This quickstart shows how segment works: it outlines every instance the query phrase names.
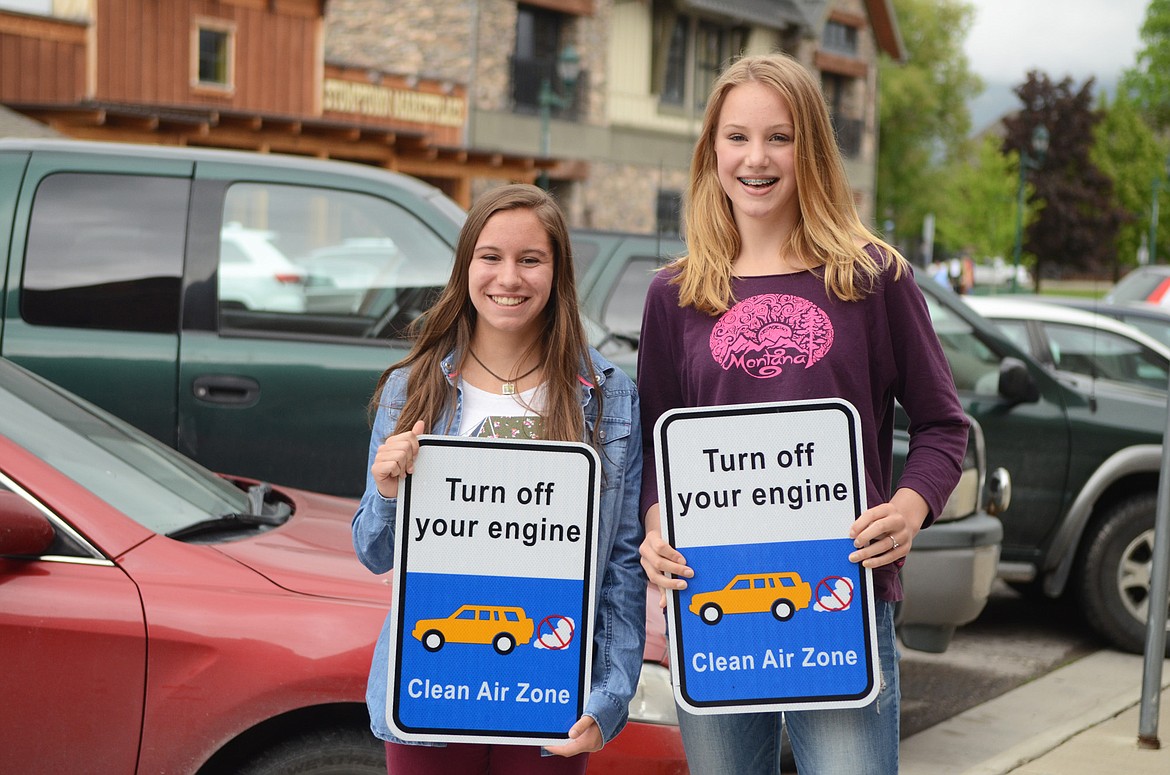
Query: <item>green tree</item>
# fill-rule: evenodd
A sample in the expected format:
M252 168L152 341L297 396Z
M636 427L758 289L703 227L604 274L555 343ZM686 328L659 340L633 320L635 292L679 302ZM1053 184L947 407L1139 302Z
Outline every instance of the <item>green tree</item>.
M880 104L880 141L877 178L877 212L880 219L893 221L900 236L901 247L911 253L908 236L918 234L925 215L934 210L944 178L942 171L948 160L960 155L971 125L967 101L982 89L982 81L971 72L962 44L975 15L972 5L962 0L894 0L895 13L907 52L906 62L898 63L884 57L879 64Z
M1149 122L1156 130L1164 131L1170 128L1170 0L1150 0L1140 33L1143 46L1138 53L1136 67L1124 73L1121 84L1134 98Z
M1101 113L1092 109L1093 78L1076 88L1069 77L1055 84L1043 73L1031 71L1026 82L1014 89L1024 106L1020 111L1004 119L1004 151L1022 155L1032 153L1033 129L1043 124L1050 134L1050 144L1042 164L1029 172L1028 179L1035 188L1030 200L1044 202L1039 215L1027 229L1025 247L1036 259L1035 280L1038 288L1042 276L1075 273L1099 274L1114 264L1116 235L1126 214L1114 203L1112 179L1093 163L1090 157L1095 128L1102 118Z
M967 251L975 258L998 256L1010 260L1014 242L1017 189L1017 161L1014 154L1002 154L1000 138L988 135L975 143L971 156L956 158L947 168L942 196L936 197L937 228L936 241L947 251Z
M1137 264L1139 247L1148 239L1154 178L1164 175L1165 148L1157 141L1152 130L1139 112L1139 104L1128 94L1120 91L1110 104L1105 104L1102 110L1103 118L1096 128L1094 144L1090 156L1093 163L1113 181L1114 201L1123 213L1115 244L1114 262L1110 268L1110 275L1115 282L1124 270ZM1164 259L1170 257L1164 252L1167 242L1163 235L1156 253ZM1170 234L1170 230L1163 219L1159 219L1160 235Z

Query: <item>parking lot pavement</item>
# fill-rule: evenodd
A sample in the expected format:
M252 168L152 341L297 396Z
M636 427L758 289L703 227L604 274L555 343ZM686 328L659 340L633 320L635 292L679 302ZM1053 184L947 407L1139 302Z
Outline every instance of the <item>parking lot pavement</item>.
M1083 775L1109 773L1129 775L1166 775L1170 770L1170 723L1165 712L1170 705L1170 660L1163 662L1161 705L1158 734L1162 747L1156 751L1137 747L1143 668L1143 657L1102 649L901 741L901 775Z

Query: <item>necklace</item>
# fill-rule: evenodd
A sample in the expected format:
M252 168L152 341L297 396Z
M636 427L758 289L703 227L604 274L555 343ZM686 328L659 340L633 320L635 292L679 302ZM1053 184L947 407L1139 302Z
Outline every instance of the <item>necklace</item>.
M532 374L540 368L541 364L540 362L528 371L521 375L513 379L509 380L499 376L490 370L469 347L468 352L475 361L491 376L502 383L501 390L501 395L514 395L516 392L516 382Z

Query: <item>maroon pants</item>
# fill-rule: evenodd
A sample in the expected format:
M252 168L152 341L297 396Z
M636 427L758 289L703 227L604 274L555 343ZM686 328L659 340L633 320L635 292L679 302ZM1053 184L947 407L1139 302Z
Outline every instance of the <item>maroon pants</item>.
M558 756L542 756L540 747L531 746L448 743L445 747L409 745L386 742L388 772L393 775L517 775L585 775L589 754L582 754L569 758Z

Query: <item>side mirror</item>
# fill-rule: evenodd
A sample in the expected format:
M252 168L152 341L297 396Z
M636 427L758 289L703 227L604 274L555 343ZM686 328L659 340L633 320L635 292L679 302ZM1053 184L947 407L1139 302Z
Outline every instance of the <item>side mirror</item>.
M0 492L0 556L41 556L54 544L55 530L46 516L23 498L13 492Z
M1005 357L1000 364L998 390L1000 396L1014 404L1035 402L1039 400L1039 390L1025 362L1013 357Z

